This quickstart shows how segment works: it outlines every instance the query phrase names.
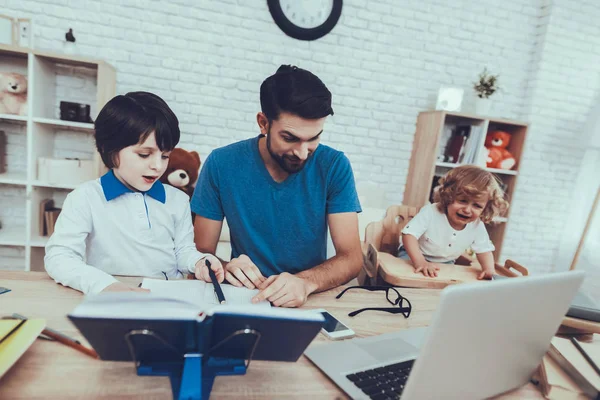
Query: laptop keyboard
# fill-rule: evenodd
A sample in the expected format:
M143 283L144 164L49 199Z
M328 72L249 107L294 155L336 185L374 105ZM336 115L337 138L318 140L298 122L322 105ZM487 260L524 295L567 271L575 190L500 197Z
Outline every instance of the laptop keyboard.
M355 384L360 389L373 400L398 399L403 391L405 385L414 362L414 360L389 365L367 370L347 375L347 378Z

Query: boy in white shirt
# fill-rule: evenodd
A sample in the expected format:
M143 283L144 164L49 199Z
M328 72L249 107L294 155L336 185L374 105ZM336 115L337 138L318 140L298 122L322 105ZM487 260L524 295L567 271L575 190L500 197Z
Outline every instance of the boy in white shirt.
M402 245L399 250L398 257L411 260L416 273L421 272L424 276L435 277L439 268L438 264L452 264L466 250L470 247L474 250L483 269L478 279L491 279L495 269L492 251L496 250L484 225L507 209L508 204L495 176L484 169L471 165L466 165L452 169L441 179L434 195L435 203L424 206L419 212L402 230Z
M98 179L84 183L67 196L53 234L46 246L45 267L49 275L59 283L87 293L97 293L103 291L147 291L118 281L113 275L125 275L170 278L180 278L190 273L205 281L211 281L206 264L207 259L219 282L223 282L224 274L221 263L215 256L197 251L194 242L194 235L188 195L171 186L162 184L159 179L167 168L170 151L179 143L180 133L177 117L160 97L146 92L132 92L112 98L103 108L95 122L96 146L109 172Z

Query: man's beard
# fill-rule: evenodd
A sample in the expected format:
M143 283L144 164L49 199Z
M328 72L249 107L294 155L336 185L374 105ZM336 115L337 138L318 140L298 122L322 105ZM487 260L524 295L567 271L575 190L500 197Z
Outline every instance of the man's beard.
M283 170L290 174L298 173L303 169L312 154L309 154L306 160L302 161L297 157L284 155L280 156L273 152L271 146L271 141L270 128L266 140L267 148L270 155L277 163Z

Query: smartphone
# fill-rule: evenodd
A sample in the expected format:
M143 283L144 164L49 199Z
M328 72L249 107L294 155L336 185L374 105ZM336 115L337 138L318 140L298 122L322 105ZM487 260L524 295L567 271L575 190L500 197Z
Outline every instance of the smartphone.
M325 319L325 323L321 331L324 335L333 340L343 339L353 337L355 334L355 332L336 319L334 316L324 309L318 309L317 311L321 313Z

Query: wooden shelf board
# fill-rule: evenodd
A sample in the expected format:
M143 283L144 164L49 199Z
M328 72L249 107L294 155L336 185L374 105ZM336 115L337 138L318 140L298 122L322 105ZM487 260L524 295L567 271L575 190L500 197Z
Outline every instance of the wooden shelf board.
M30 243L32 247L45 247L49 239L49 237L48 236L44 236L34 235L31 239Z
M57 184L39 181L40 180L36 180L32 182L32 186L41 187L59 189L68 190L72 190L79 186L79 184Z
M492 173L497 174L514 175L518 175L518 171L513 170L509 170L490 168L483 168L486 170ZM436 166L440 167L449 168L453 168L466 164L460 164L444 162L436 162Z
M0 245L11 246L25 246L25 227L3 227L0 231Z
M8 114L0 114L0 120L12 121L21 122L25 122L27 121L27 117L18 115Z
M48 125L56 127L62 127L80 130L90 131L94 131L94 123L85 123L69 121L65 121L56 119L44 118L34 117L33 121L37 123Z
M0 175L0 184L24 185L28 184L27 183L26 175L25 174L15 173L3 173L1 174Z

